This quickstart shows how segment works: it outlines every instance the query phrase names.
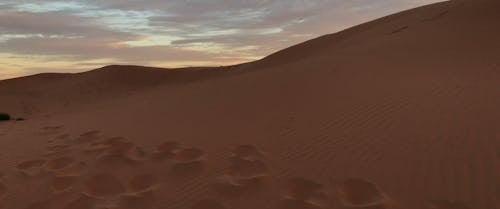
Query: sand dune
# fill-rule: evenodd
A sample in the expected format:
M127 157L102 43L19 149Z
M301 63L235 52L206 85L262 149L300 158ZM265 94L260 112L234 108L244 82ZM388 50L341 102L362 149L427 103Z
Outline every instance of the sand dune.
M0 123L0 209L244 209L267 208L276 209L367 208L450 209L485 209L500 208L500 11L500 2L495 0L456 0L427 6L399 13L294 46L255 62L230 67L168 70L131 66L113 66L78 74L46 74L0 81L0 110L27 120Z

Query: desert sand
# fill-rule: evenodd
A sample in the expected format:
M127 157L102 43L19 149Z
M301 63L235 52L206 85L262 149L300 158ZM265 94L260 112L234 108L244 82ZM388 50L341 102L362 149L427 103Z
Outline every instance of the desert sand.
M45 74L0 81L0 110L27 120L0 122L0 209L319 209L492 209L500 207L500 0L456 0L422 7L392 15L333 34L320 37L278 52L258 61L234 66L212 68L162 69L132 66L112 66L77 74Z

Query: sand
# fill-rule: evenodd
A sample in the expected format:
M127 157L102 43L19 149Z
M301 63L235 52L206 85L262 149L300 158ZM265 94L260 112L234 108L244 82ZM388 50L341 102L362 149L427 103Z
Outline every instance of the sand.
M500 2L495 0L465 0L440 3L399 13L291 47L258 61L229 67L167 70L132 66L110 66L80 74L45 74L0 81L0 110L27 120L0 122L0 208L5 209L269 209L333 209L337 208L390 209L487 209L500 208L500 10Z

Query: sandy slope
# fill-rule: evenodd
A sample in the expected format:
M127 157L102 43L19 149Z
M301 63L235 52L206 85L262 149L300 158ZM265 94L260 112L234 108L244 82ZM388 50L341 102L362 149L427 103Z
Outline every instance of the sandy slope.
M335 208L483 209L500 208L500 11L500 2L493 0L470 0L441 3L397 14L295 46L256 62L231 67L170 72L129 66L114 66L76 75L42 75L0 82L0 109L25 117L27 121L0 123L0 208L11 209L88 209L92 208L127 209L245 209L268 208L272 209Z

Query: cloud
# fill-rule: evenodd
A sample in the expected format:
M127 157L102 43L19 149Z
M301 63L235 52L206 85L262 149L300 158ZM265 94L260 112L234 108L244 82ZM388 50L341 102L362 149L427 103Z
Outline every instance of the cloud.
M322 35L335 32L354 25L395 12L440 0L349 0L291 0L287 1L273 0L167 0L71 0L67 1L55 0L31 0L9 1L0 0L0 68L5 72L0 72L0 79L14 75L16 71L20 74L27 74L49 69L60 71L74 67L78 68L117 63L134 64L155 64L167 67L188 63L216 65L248 61L259 58L294 44ZM13 55L20 57L37 56L37 59L19 58L13 59ZM70 63L88 63L79 65Z
M200 52L191 52L186 50L169 47L158 46L140 47L128 47L119 43L110 43L102 41L94 42L86 38L53 38L51 39L35 37L33 38L25 38L13 39L2 44L0 44L0 52L9 52L19 54L48 55L65 55L65 57L74 57L74 59L81 59L112 58L116 58L119 60L135 60L139 61L145 59L154 61L159 60L192 59L207 58L207 56Z
M45 36L57 35L60 36L84 36L88 38L96 38L102 40L114 40L131 39L137 37L137 35L112 30L103 26L98 24L94 18L84 18L68 14L64 12L36 13L18 11L14 10L0 10L0 35L11 34L39 34Z

